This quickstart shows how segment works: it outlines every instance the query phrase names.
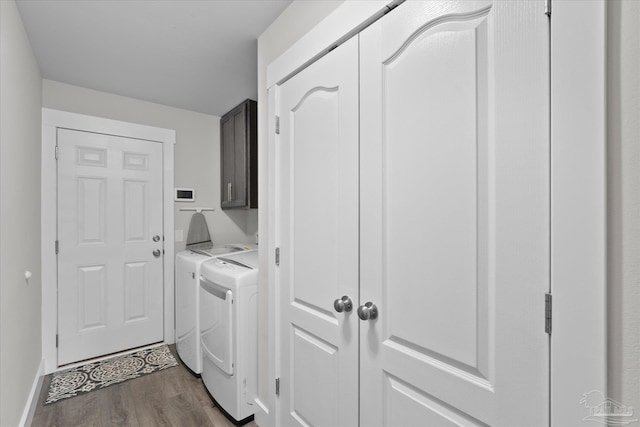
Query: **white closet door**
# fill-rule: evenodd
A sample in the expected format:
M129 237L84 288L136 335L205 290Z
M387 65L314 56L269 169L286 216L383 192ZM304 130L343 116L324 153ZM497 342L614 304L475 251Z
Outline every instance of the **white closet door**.
M549 417L549 339L545 331L544 302L549 286L549 99L547 18L541 1L408 1L361 33L360 96L361 120L361 302L375 302L380 313L376 320L361 321L360 426L547 425Z
M163 337L162 204L162 144L154 142L66 129L58 129L59 158L58 163L58 238L60 248L58 258L58 332L59 336L58 361L60 365L161 341Z
M358 321L355 311L358 289L358 45L356 37L281 85L279 106L280 133L277 145L279 216L277 224L280 250L279 284L280 296L280 353L281 357L280 394L283 425L343 426L352 427L358 424ZM354 311L338 313L334 309L334 301L345 295L353 299Z

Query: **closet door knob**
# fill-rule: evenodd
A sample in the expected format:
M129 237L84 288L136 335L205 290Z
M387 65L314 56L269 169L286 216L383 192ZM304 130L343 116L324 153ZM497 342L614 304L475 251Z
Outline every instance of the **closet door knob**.
M357 311L358 317L362 320L366 321L367 320L375 320L378 316L378 310L376 305L371 302L367 302L359 307Z
M340 299L336 299L334 302L334 309L338 312L348 312L352 311L353 307L353 303L351 299L347 296L344 296Z
M160 257L161 253L162 252L158 249L157 249L153 251L153 255L157 258Z

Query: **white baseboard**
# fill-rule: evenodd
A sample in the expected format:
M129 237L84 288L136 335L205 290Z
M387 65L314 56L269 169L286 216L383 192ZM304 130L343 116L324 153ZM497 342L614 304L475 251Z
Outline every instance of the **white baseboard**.
M29 398L25 405L19 426L23 427L27 427L31 426L37 405L44 378L44 372L45 360L42 359L39 366L30 391Z

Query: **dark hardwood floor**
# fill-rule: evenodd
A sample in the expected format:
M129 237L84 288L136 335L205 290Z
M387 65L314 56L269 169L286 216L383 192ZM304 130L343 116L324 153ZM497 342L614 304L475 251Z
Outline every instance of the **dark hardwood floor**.
M47 405L43 405L51 379L51 374L45 378L32 425L33 427L56 426L62 427L89 426L101 427L124 426L154 427L159 426L200 426L233 427L232 423L222 414L209 397L200 379L193 376L176 357L181 365L95 391ZM246 427L256 427L256 423L250 422ZM175 355L175 346L170 347Z

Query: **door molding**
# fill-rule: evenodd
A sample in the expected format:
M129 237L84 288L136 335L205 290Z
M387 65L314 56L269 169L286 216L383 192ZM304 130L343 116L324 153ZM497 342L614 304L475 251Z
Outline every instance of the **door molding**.
M606 352L606 119L605 65L606 17L604 0L553 0L552 29L551 144L552 161L551 198L551 285L554 296L551 359L551 425L575 425L583 422L585 408L578 403L582 394L597 389L606 394L607 359ZM259 185L271 195L268 205L259 214L267 216L268 232L264 244L268 252L268 307L267 311L269 342L266 362L268 393L265 400L257 398L256 419L261 426L279 426L279 402L272 385L280 370L277 353L279 316L277 280L278 274L273 254L278 244L274 202L278 196L276 192L276 137L273 117L277 115L278 86L287 79L378 18L387 4L396 5L397 1L346 2L339 7L267 67L268 109L267 180ZM544 13L544 2L540 2L541 13Z
M42 108L42 173L41 190L42 204L41 208L42 246L42 357L45 363L44 373L49 374L58 368L55 337L57 332L58 313L57 298L57 261L54 247L57 225L57 185L55 152L57 128L63 128L152 141L162 143L163 161L163 213L164 253L163 266L164 288L164 343L171 343L175 342L174 319L174 213L173 198L174 176L174 145L176 141L176 130L166 129L67 112Z
M607 231L606 156L606 5L604 0L554 0L551 21L551 171L552 175L551 208L551 287L553 298L553 312L551 346L551 423L557 426L581 424L589 412L579 402L583 394L595 390L607 395L606 278L607 272L606 257Z

